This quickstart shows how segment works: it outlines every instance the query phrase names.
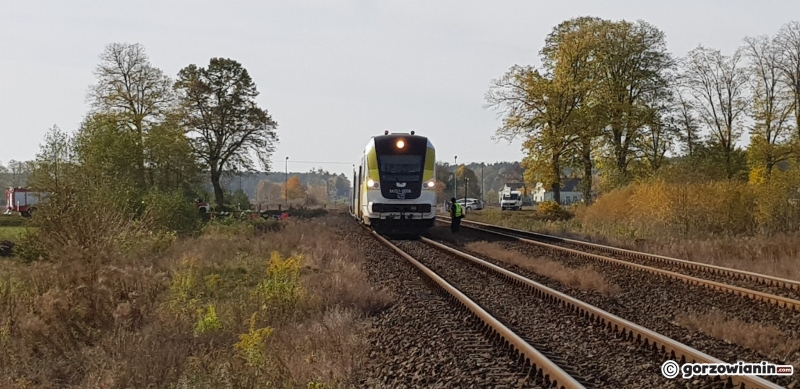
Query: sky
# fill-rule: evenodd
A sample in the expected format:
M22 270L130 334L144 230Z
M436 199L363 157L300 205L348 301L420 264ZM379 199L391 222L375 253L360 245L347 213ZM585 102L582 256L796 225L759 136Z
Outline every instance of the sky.
M256 101L278 122L279 143L273 157L273 170L283 171L287 155L289 171L306 171L314 166L349 175L370 137L384 132L414 132L429 137L437 151L437 160L467 162L517 161L523 157L519 142L493 141L492 136L502 121L497 113L485 107L485 95L491 82L514 65L536 65L546 35L560 22L579 16L595 16L613 20L646 20L666 33L668 49L679 57L700 44L730 53L748 36L773 34L787 21L800 19L800 0L702 0L644 1L640 0L574 1L368 1L364 0L310 1L121 1L56 0L26 1L0 1L0 161L33 159L47 129L56 124L63 130L75 131L88 110L86 91L95 80L92 73L108 43L142 43L153 65L173 77L186 65L206 66L213 56L237 60L249 71L261 94Z

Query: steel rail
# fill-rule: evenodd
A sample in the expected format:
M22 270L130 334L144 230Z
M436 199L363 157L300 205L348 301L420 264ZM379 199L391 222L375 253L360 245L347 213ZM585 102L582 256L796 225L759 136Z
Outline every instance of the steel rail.
M800 300L790 298L762 292L714 281L699 278L667 270L660 269L623 260L585 252L543 242L532 240L502 232L487 229L477 228L479 230L518 240L522 242L543 247L555 251L559 251L586 258L596 260L658 275L662 275L694 285L702 286L714 290L716 290L776 305L779 307L800 311ZM504 229L504 227L500 227L497 229ZM496 226L487 225L492 227Z
M372 233L376 239L386 246L392 249L399 255L407 260L468 309L497 335L505 340L505 345L512 347L520 354L527 358L525 362L539 373L549 385L565 389L585 389L584 386L550 360L474 302L434 272L390 242L385 238L373 231Z
M422 241L436 248L472 262L497 273L519 284L524 285L532 289L537 296L550 301L557 301L568 310L577 311L583 317L589 317L592 322L598 322L605 327L621 334L629 340L643 341L645 345L663 353L670 352L671 358L676 359L679 355L681 364L688 362L699 363L726 363L720 360L665 336L623 319L608 312L550 288L476 257L427 238L421 237ZM781 388L783 387L756 376L726 376L730 384L738 385L742 388L748 389L755 388Z
M517 229L462 219L462 223L466 223L489 228L512 232L518 234L536 237L552 241L577 245L634 258L646 260L651 260L680 266L685 268L718 274L736 279L745 279L769 286L776 286L794 290L800 290L800 281L793 280L752 272L723 267L717 265L705 264L682 259L641 252L588 242ZM449 221L449 217L437 216L443 221Z

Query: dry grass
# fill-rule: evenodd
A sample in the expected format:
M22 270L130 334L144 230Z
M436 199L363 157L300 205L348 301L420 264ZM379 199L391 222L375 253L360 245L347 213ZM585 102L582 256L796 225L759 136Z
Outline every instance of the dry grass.
M705 314L681 314L675 317L676 323L692 331L702 332L718 339L738 344L747 348L761 352L768 356L786 360L800 349L800 340L790 337L783 333L777 328L756 323L747 323L735 318L731 319L726 318L722 313L716 311Z
M604 194L594 205L575 207L575 218L563 221L543 220L533 211L505 212L490 209L468 213L467 218L471 220L604 244L791 279L800 280L800 230L800 209L788 205L786 197L796 185L798 178L780 177L771 183L722 183L668 184L662 181L635 184Z
M797 265L800 261L800 233L769 236L737 237L720 237L712 239L649 239L633 245L626 243L621 244L643 251L666 256L748 271L796 280L800 280L800 269Z
M620 292L619 286L608 282L605 277L591 267L573 268L566 267L560 263L540 257L532 258L516 251L504 249L500 244L482 241L466 244L467 249L484 255L488 257L508 263L555 280L569 287L584 290L593 290L606 295L614 295Z
M211 228L198 238L180 240L159 251L103 251L108 257L89 261L86 252L74 257L61 252L47 260L25 264L8 260L0 261L0 387L41 388L118 388L141 387L186 388L280 387L346 387L349 374L365 359L364 317L388 305L392 299L384 292L372 290L361 270L362 256L337 238L333 228L318 221L289 222L283 230L260 233L234 234L228 229Z

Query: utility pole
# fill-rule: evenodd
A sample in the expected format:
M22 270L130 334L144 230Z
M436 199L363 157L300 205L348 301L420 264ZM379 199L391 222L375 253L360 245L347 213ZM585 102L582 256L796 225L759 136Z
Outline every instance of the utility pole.
M482 162L481 167L481 199L482 203L485 202L485 195L484 176L484 169L485 163Z
M287 210L288 210L288 160L289 158L288 155L285 159L285 202Z
M467 177L466 176L465 183L466 181L465 186L464 203L466 207L467 202L468 190L468 188L469 178Z
M454 157L455 161L455 170L453 174L454 174L454 196L452 196L456 198L458 197L457 188L457 171L458 167L457 160L457 156Z

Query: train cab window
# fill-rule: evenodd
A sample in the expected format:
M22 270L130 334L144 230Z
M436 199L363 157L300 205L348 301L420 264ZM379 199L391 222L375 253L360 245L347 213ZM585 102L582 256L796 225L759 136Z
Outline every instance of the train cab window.
M381 179L383 181L392 182L396 181L401 182L411 182L421 180L422 165L423 155L380 155L379 160Z

